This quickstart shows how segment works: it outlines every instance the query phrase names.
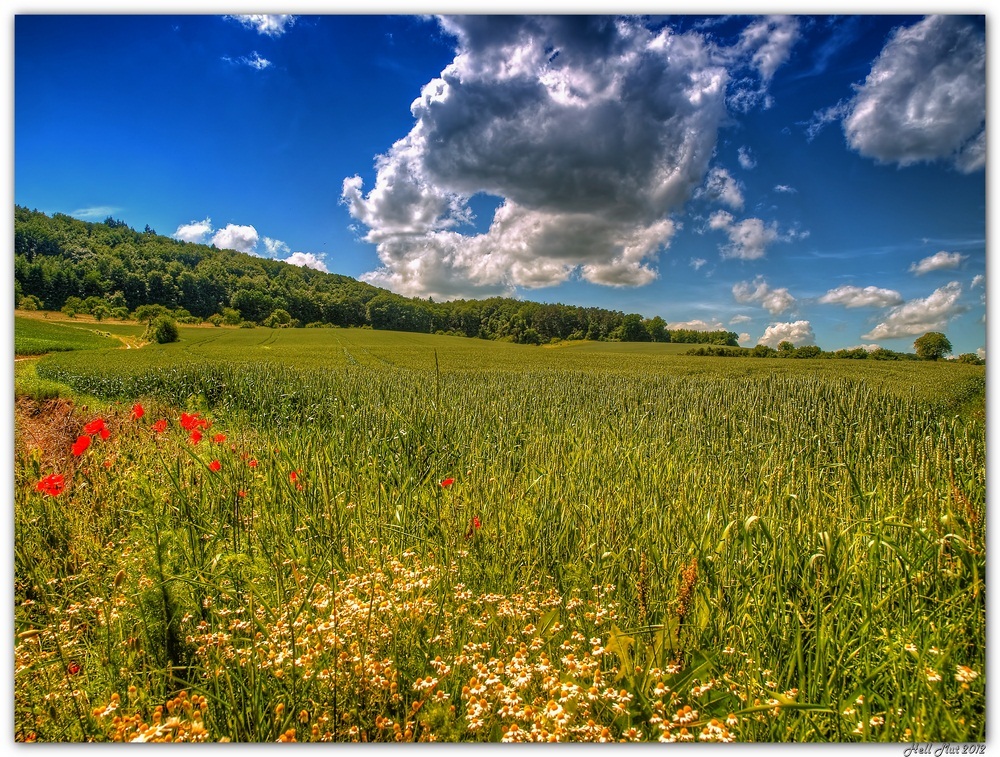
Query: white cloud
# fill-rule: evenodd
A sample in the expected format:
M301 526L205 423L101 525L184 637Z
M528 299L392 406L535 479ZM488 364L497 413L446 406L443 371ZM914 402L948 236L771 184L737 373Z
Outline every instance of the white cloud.
M734 209L742 209L744 202L740 183L732 177L726 169L719 167L710 169L703 186L697 190L696 196L724 203Z
M723 324L719 321L709 323L703 320L697 319L688 321L667 323L667 328L671 330L680 329L686 329L698 331L715 331L726 330Z
M743 332L739 334L737 341L740 345L745 346L749 346L750 343L752 343L752 337L749 333Z
M985 360L986 356L986 350L985 346L980 346L982 347L977 348L976 353L979 358Z
M110 206L95 206L75 210L70 213L71 216L82 218L93 218L102 220L120 211L121 208Z
M698 270L707 263L707 260L700 258L690 258L689 265L697 271Z
M776 221L766 225L760 218L748 218L737 222L731 214L725 211L718 211L709 218L709 227L714 230L723 230L729 238L729 244L720 247L722 258L734 258L746 260L754 260L764 257L769 246L778 241L790 241L795 235L781 235Z
M959 302L962 291L960 282L951 282L937 289L926 298L910 300L889 310L883 321L877 325L868 333L862 335L862 339L871 340L895 338L922 334L928 331L942 331L949 321L968 309Z
M283 241L264 236L261 241L263 242L268 255L271 257L277 257L291 252L290 247Z
M751 170L756 167L757 164L749 147L741 146L738 150L738 161L741 167L745 170Z
M794 194L798 191L793 187L787 185L779 184L774 187L774 191L780 193L787 193Z
M933 271L953 269L958 267L967 256L954 252L940 251L932 255L924 258L918 262L911 264L909 271L919 276Z
M311 268L323 272L329 272L323 260L313 253L295 252L288 257L284 258L284 262L297 266Z
M981 274L977 274L973 279L970 285L970 289L978 287L984 285L985 281L985 277Z
M224 55L222 59L229 63L241 65L246 65L257 70L263 70L273 65L270 60L261 57L256 51L250 56L244 56L234 59Z
M180 225L172 236L177 239L182 241L196 243L206 243L208 237L213 231L212 223L210 218L207 218L202 221L193 221L187 224Z
M732 293L737 302L745 304L750 303L757 303L773 315L778 315L793 307L796 302L796 298L790 294L787 288L772 289L760 275L751 282L739 282L733 286Z
M760 104L766 109L774 103L767 91L776 70L788 60L792 48L799 38L799 19L790 15L773 15L756 19L744 29L735 47L723 53L728 55L734 68L748 67L754 71L755 76L747 76L736 81L728 98L729 104L738 111L746 112Z
M805 320L800 320L792 322L775 323L767 327L763 335L759 338L757 343L775 348L783 341L787 341L797 346L811 345L815 344L815 335L809 321Z
M368 228L363 239L376 245L381 267L362 278L405 294L448 298L512 293L515 287L550 287L575 276L607 286L641 286L660 276L656 262L677 228L667 217L681 209L705 177L726 112L725 98L729 75L719 47L700 32L652 31L637 18L549 16L469 16L440 18L442 28L457 39L457 56L410 106L415 122L412 130L377 159L375 184L366 193L360 176L349 177L343 183L342 198L354 219ZM468 232L469 198L480 192L503 198L486 232ZM781 56L777 23L769 36L744 53L764 77Z
M729 320L730 325L735 325L752 321L752 317L742 314L738 314Z
M903 303L902 295L898 291L872 286L868 286L863 288L851 285L843 285L829 291L819 298L819 302L825 304L838 304L848 308L869 307L888 307Z
M235 21L246 27L255 30L260 34L273 37L281 36L294 25L297 17L293 15L248 14L246 15L229 15L225 17L229 20Z
M867 344L863 343L862 344L854 345L849 347L843 348L849 351L861 349L871 352L881 349L880 345L872 343Z
M985 167L986 35L972 22L959 16L927 16L915 25L896 29L871 67L871 72L848 105L843 124L848 144L863 155L881 162L905 166L921 162L947 160L967 174Z
M217 248L234 250L245 253L253 253L258 242L258 234L254 226L245 226L229 224L225 228L217 231L212 238L212 242Z
M755 21L742 32L738 49L752 51L751 56L752 63L765 83L770 81L779 67L789 59L792 48L799 38L799 21L794 15L773 15Z

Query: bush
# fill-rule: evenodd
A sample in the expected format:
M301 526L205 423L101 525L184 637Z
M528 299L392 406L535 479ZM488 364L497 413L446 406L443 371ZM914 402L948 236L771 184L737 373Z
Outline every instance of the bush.
M246 321L246 320L239 323L239 328L250 329L255 328L256 324L252 321Z
M144 335L145 339L161 344L179 341L179 335L176 322L170 317L161 315L155 318L148 327Z

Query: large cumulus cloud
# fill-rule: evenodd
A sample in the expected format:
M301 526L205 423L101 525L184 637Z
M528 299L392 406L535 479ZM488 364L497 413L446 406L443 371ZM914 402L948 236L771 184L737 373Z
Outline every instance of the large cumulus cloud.
M862 154L882 162L904 166L925 161L950 160L958 170L969 173L985 166L986 45L984 32L967 19L957 16L930 16L915 24L895 31L872 66L871 71L848 106L843 125L849 145Z
M473 296L512 292L515 287L552 286L577 275L590 282L613 286L639 286L657 278L656 260L677 229L671 217L704 181L726 111L727 65L738 54L766 86L786 46L771 37L788 34L787 25L770 23L725 55L698 32L678 34L667 28L650 30L640 20L605 17L470 17L440 18L442 28L457 39L457 55L438 77L427 84L410 108L415 120L412 130L377 159L375 184L366 194L360 176L345 179L341 195L352 216L368 228L364 238L375 244L382 266L363 278L405 294L440 297ZM477 233L470 228L469 199L480 192L502 199L487 230Z

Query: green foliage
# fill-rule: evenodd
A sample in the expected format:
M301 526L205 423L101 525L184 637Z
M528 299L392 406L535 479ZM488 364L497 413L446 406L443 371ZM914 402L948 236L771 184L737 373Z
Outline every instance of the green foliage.
M177 323L170 317L165 315L159 315L151 321L144 336L145 339L161 344L166 344L178 341L179 335Z
M985 365L985 360L974 353L964 353L955 358L958 363L974 365Z
M43 304L35 295L27 295L21 297L18 301L17 307L23 310L30 311L37 311L42 309Z
M916 354L920 359L927 360L939 360L952 352L952 346L950 342L944 334L940 332L929 332L915 340L914 347Z

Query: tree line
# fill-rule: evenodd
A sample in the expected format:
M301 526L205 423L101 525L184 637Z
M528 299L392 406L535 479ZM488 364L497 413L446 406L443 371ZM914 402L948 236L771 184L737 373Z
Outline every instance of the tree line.
M359 327L427 333L440 333L529 344L543 344L561 340L642 341L737 346L736 332L670 329L662 318L599 308L532 302L500 297L442 302L404 297L348 277L206 245L179 241L156 233L148 225L140 232L109 216L103 223L89 223L64 214L48 215L16 205L14 251L15 305L29 309L61 310L69 314L86 313L98 318L146 318L167 314L183 323L208 321L220 325L288 327Z

